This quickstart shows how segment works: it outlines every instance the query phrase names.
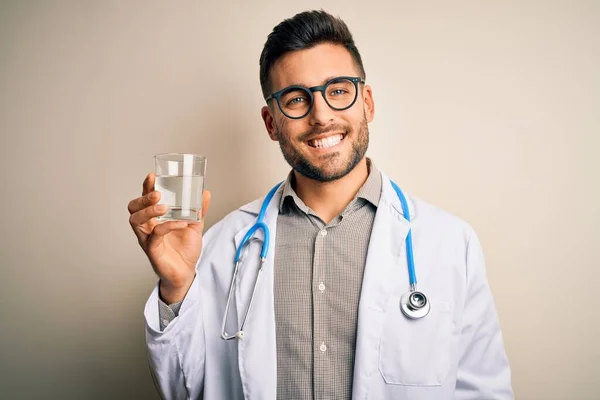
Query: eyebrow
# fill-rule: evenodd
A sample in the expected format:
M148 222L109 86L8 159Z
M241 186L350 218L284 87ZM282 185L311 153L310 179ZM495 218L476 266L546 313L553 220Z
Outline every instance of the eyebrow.
M347 76L345 75L335 75L337 76L332 76L328 77L322 81L322 83L318 85L309 86L304 83L296 83L289 85L288 85L281 89L284 89L291 86L302 86L308 88L310 88L316 86L321 86L330 81L341 76Z

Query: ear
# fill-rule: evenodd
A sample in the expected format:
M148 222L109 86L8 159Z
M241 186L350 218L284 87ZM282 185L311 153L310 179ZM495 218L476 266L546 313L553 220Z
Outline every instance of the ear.
M372 89L369 85L365 85L363 92L364 106L365 115L368 123L372 122L374 118L375 109L373 96Z
M278 141L277 130L274 124L274 119L272 111L269 106L263 106L261 110L261 115L270 138L274 141Z

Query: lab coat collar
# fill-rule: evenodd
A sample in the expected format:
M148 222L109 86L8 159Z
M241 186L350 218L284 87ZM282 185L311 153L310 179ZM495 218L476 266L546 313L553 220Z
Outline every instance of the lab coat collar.
M240 207L239 210L248 213L252 214L256 216L259 214L261 207L266 197L266 193L265 195L255 200ZM273 215L273 209L275 209L275 215L278 215L278 207L280 202L283 189L283 185L280 185L278 189L274 195L268 207L266 216ZM252 221L248 226L249 229L256 221ZM272 206L275 205L275 207Z
M400 200L397 194L393 188L390 180L382 171L382 195L380 201L380 206L385 204L394 208L394 210L407 219L404 215ZM412 220L415 214L415 210L414 203L412 199L406 192L407 191L402 190L407 202L408 211L409 211L410 220Z

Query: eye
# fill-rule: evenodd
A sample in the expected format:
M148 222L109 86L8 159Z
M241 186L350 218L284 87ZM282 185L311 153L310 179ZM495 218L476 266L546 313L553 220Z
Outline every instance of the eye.
M300 104L307 101L308 100L304 97L302 96L298 96L291 99L289 99L286 103L286 105L291 106Z
M287 91L283 93L280 100L281 105L286 108L295 108L304 107L308 104L310 104L310 95L304 90L300 88L292 88Z
M310 104L310 99L308 98L304 95L295 95L285 99L283 103L285 108L294 109L301 108L305 107Z
M329 85L327 89L327 98L345 97L351 95L355 92L355 88L353 82L349 80L345 79L339 79L332 81Z
M330 91L330 96L338 96L343 95L348 93L349 92L345 89L341 88L336 88Z

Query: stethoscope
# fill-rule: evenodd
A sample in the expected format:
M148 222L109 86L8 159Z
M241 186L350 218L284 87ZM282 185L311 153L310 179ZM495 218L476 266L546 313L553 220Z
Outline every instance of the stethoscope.
M225 310L222 323L221 336L223 339L228 340L235 338L244 339L245 335L244 328L253 303L256 291L267 256L269 247L270 235L268 226L264 223L264 219L268 206L274 195L283 182L275 186L269 191L262 204L256 223L251 227L243 238L236 250L235 259L235 265ZM238 331L233 335L228 334L225 330L225 326L239 268L245 255L242 250L252 241L260 239L252 237L260 228L263 232L263 241L260 256L260 264L254 284L249 304L241 324ZM406 253L409 277L409 291L403 294L400 301L400 307L403 314L410 319L418 319L422 318L428 314L430 310L430 304L425 294L417 290L417 281L415 272L411 230L410 229L405 239L406 247ZM404 216L410 223L410 218L407 201L403 193L397 185L391 181L392 186L396 192L399 198Z

